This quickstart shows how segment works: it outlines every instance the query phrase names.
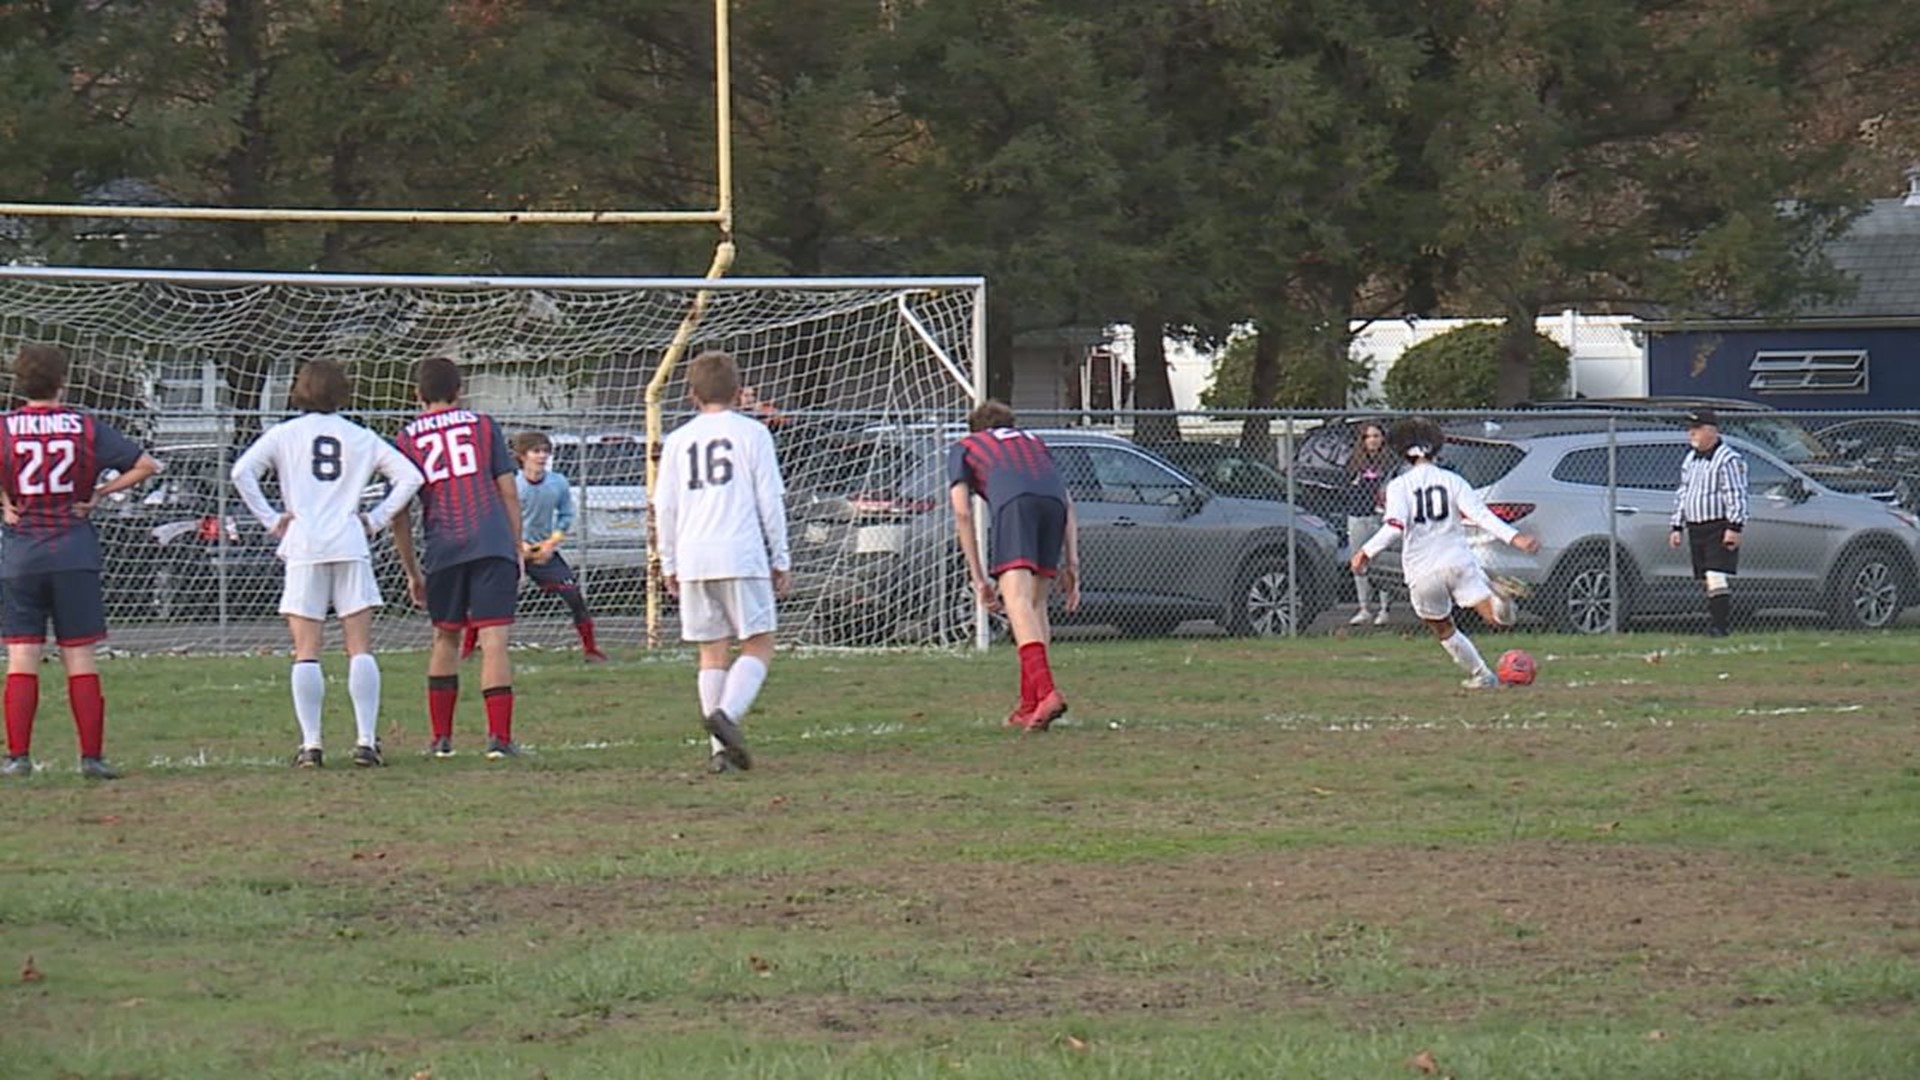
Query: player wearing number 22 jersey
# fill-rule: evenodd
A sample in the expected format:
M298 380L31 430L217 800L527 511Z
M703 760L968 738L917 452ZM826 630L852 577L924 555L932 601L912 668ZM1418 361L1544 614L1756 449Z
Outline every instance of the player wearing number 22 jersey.
M89 414L60 404L70 365L65 352L49 345L27 345L20 350L14 369L14 390L28 400L25 407L0 416L0 495L4 495L4 544L0 551L0 635L4 635L8 658L4 703L8 756L0 775L25 778L34 772L29 750L39 697L41 657L49 621L63 656L69 701L78 734L82 774L91 779L112 779L119 774L102 758L104 706L93 648L107 634L100 584L102 552L89 514L96 500L143 482L158 466L129 439ZM121 474L100 484L101 472L112 469Z
M368 429L337 414L351 399L351 383L343 367L330 360L312 360L299 370L289 399L303 414L267 430L236 460L231 477L249 511L280 541L278 553L287 566L279 612L288 619L294 655L290 678L295 715L303 736L293 765L308 768L322 766L321 719L326 686L320 663L324 621L330 608L339 616L348 658L348 686L358 730L353 762L361 766L384 765L377 740L381 675L371 647L371 614L383 601L372 566L368 535L385 527L423 484L420 472L399 450ZM389 481L385 499L363 516L360 501L376 470ZM277 479L284 508L274 508L261 485L261 475L271 467Z
M520 512L515 477L518 467L494 418L459 405L462 377L453 361L436 357L421 362L416 374L417 394L426 411L405 426L395 442L426 478L420 493L426 550L424 575L414 551L408 515L403 511L395 530L396 549L408 571L410 594L427 608L435 632L427 671L432 754L450 757L462 634L468 626L477 628L482 661L481 678L489 732L487 755L491 758L517 757L520 751L511 738L513 705L511 661L507 651L509 626L513 621L520 574Z

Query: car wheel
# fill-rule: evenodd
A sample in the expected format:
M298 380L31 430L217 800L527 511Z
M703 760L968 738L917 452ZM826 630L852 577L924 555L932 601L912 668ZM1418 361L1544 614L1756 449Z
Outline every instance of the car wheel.
M1303 615L1310 605L1304 573L1295 591L1284 557L1262 555L1250 560L1237 577L1222 622L1228 632L1234 635L1272 637L1293 635L1304 623Z
M1900 615L1907 601L1905 575L1902 569L1882 551L1868 548L1852 551L1841 560L1839 571L1831 579L1834 583L1830 606L1830 619L1835 627L1843 629L1878 629L1888 626Z
M1582 551L1567 558L1546 592L1547 611L1542 612L1553 627L1562 632L1590 635L1607 633L1616 624L1622 631L1627 628L1630 609L1629 588L1631 577L1622 559L1622 584L1616 591L1606 549ZM1616 603L1620 606L1617 619L1613 616Z

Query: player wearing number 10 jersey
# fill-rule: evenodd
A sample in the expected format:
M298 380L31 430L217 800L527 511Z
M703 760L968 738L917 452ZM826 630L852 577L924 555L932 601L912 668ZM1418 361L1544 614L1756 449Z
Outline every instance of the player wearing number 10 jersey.
M1372 558L1403 537L1402 569L1413 612L1427 624L1448 654L1470 675L1464 684L1470 688L1492 687L1499 683L1472 642L1450 619L1455 606L1475 609L1490 625L1511 625L1515 615L1510 600L1495 591L1467 542L1461 518L1472 521L1496 539L1529 553L1538 550L1538 539L1520 532L1494 514L1467 481L1457 473L1435 464L1446 439L1437 424L1425 418L1410 418L1395 425L1390 441L1413 464L1386 486L1384 525L1351 557L1351 570L1358 576Z
M29 345L21 348L15 362L14 386L27 405L0 417L0 495L4 495L4 547L0 551L0 633L7 647L8 671L4 692L7 755L0 776L31 776L30 742L38 705L41 662L47 625L51 620L66 672L70 706L78 734L82 775L92 779L114 779L118 774L102 757L104 708L94 646L107 635L100 583L102 556L97 533L87 516L97 500L143 482L159 465L130 440L94 416L60 404L70 365L65 352L53 346ZM98 476L109 468L121 474L101 485Z
M764 424L732 409L740 391L738 368L727 353L706 351L691 362L687 378L690 395L700 412L664 440L653 505L657 541L667 588L679 599L683 641L698 643L698 690L704 725L711 739L710 771L720 773L752 767L739 727L764 681L774 648L775 599L788 591L790 567L783 482L772 438ZM740 641L740 656L729 664L730 644Z
M459 406L462 378L453 360L433 358L421 361L416 373L416 393L426 411L403 428L396 445L425 475L420 493L426 550L424 574L414 547L408 510L396 517L395 546L406 569L412 601L426 608L435 629L428 666L428 697L432 742L429 750L437 757L451 756L461 640L467 626L477 627L482 660L482 685L488 728L487 757L495 759L520 755L512 736L513 702L511 661L507 649L520 578L520 513L515 476L518 467L494 418Z
M367 535L385 527L423 484L420 472L401 452L373 432L337 414L351 402L351 384L343 367L326 359L306 363L295 376L289 402L303 414L267 430L236 460L231 477L248 510L280 541L278 552L287 569L279 610L288 620L294 655L289 682L302 741L293 762L296 767L321 767L325 680L320 667L324 622L330 606L339 616L348 659L348 687L356 722L357 740L352 760L358 766L384 765L377 742L381 674L371 647L371 611L383 603L373 570ZM389 493L370 513L361 514L362 495L376 470L388 480ZM276 475L284 509L275 509L262 489L261 476L270 467Z

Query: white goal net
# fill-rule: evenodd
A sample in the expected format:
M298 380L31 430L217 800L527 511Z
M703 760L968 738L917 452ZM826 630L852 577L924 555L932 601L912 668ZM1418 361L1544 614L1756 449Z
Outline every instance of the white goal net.
M497 417L506 431L544 430L575 489L577 520L562 553L579 569L604 647L630 648L642 642L647 548L645 390L702 289L709 294L685 356L720 348L738 359L752 408L775 433L788 483L796 594L782 608L783 639L804 644L933 644L965 639L973 617L945 515L939 453L979 386L983 284L977 279L736 280L404 277L190 273L0 267L0 355L10 384L12 358L23 343L59 344L74 360L69 401L95 411L150 449L164 473L94 513L106 550L105 586L112 646L133 651L280 647L285 633L276 613L282 575L270 542L227 483L229 462L261 428L287 416L287 390L299 365L319 357L344 363L355 378L355 416L388 436L413 412L412 369L419 359L445 355L463 366L468 403ZM424 644L425 618L408 605L389 541L380 541L375 558L389 606L378 621L382 648ZM515 640L556 649L576 644L565 607L527 586ZM676 371L665 396L668 430L686 413L684 384ZM663 638L677 641L669 607Z

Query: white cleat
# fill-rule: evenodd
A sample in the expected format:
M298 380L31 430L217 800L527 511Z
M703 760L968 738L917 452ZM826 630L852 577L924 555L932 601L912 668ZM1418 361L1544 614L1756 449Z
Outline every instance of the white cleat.
M1372 621L1373 617L1368 608L1362 606L1349 620L1349 625L1357 626L1364 625Z
M1495 688L1500 685L1498 678L1492 672L1488 671L1470 677L1464 680L1461 685L1468 689L1486 689Z
M1382 607L1372 620L1373 625L1378 626L1385 626L1389 624L1390 618L1388 610Z

